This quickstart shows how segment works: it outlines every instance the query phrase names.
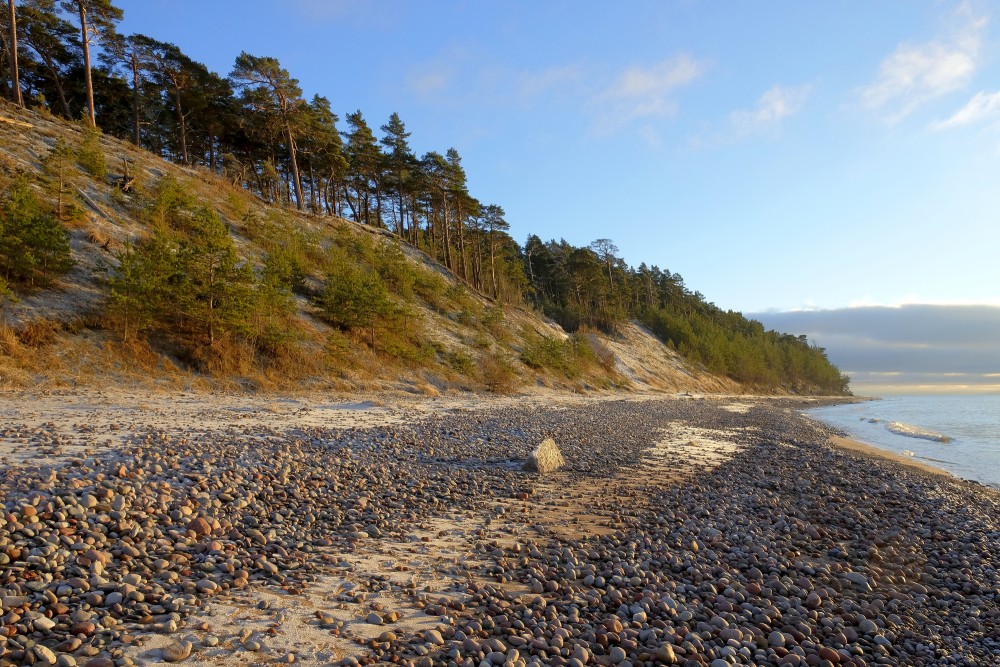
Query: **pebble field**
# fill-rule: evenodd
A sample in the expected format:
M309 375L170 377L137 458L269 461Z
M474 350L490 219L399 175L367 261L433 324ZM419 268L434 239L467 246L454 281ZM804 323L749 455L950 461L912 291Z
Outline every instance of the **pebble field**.
M380 425L331 426L286 418L200 425L145 419L140 409L103 422L5 419L0 436L13 454L0 469L0 664L108 667L176 662L188 665L302 664L307 665L566 665L831 666L1000 664L1000 493L987 487L833 447L831 430L800 416L796 399L623 399L606 398L573 404L507 402L420 413ZM544 475L520 470L531 450L551 436L567 462L564 469Z

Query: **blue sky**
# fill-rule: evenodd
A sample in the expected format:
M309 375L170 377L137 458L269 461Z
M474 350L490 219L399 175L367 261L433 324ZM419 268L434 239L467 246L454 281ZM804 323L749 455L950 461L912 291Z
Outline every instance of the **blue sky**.
M276 57L301 83L306 95L324 94L341 117L358 108L375 128L397 111L408 127L415 152L458 148L475 197L504 206L514 236L522 242L528 233L584 245L597 238L612 238L630 265L646 262L684 275L687 285L721 307L752 313L915 303L1000 305L1000 9L995 3L906 0L773 1L675 0L604 2L585 0L437 0L433 2L338 0L118 0L125 13L123 32L142 32L175 44L216 71L227 74L240 51Z
M531 233L581 244L610 236L631 265L644 261L682 274L689 285L720 306L746 312L911 302L1000 304L1000 219L1000 45L995 4L936 2L703 2L475 1L229 0L121 0L124 32L143 32L175 44L216 71L227 74L240 50L277 57L301 82L306 94L326 94L341 116L358 108L375 127L396 110L407 125L416 151L459 149L475 197L504 206L518 240Z

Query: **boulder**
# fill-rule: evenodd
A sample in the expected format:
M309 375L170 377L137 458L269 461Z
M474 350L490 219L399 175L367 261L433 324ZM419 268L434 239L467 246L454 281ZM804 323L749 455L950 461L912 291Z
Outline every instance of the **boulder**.
M558 447L552 438L548 438L541 443L531 454L523 466L523 470L530 472L548 473L559 469L565 466L565 461Z

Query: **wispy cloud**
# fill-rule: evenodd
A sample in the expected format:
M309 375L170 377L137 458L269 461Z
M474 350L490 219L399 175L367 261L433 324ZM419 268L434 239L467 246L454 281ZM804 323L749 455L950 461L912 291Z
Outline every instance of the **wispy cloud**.
M615 75L609 84L593 98L591 105L598 110L597 131L601 134L610 133L637 119L644 119L668 117L677 112L676 92L700 78L707 69L707 63L687 54L682 54L649 66L632 66Z
M580 81L584 79L582 68L576 65L558 65L539 70L524 70L512 73L506 77L509 81L508 92L513 94L515 98L524 102L532 103L542 98L561 95L570 91L575 90Z
M421 97L437 95L446 90L450 85L455 74L454 68L447 66L427 65L410 71L407 76L407 85L413 93Z
M753 109L733 111L730 115L730 124L735 135L739 139L763 132L768 132L779 126L784 119L795 115L803 108L811 92L812 85L788 86L775 85L762 94Z
M953 26L936 39L920 44L903 43L881 62L874 80L859 91L860 105L889 123L898 122L926 103L961 89L968 84L980 64L982 36L989 21L987 16L975 11L967 2L957 10L951 20Z
M541 103L551 103L564 97L576 95L580 82L586 79L582 68L575 64L564 64L535 69L510 67L494 62L489 54L473 46L454 45L441 52L433 59L412 64L405 75L405 86L418 98L425 102L453 108L457 105L470 107L495 106L526 109Z
M730 145L756 136L774 134L780 129L784 120L798 114L804 107L812 93L813 84L805 84L794 86L786 86L775 84L759 96L754 107L747 109L739 109L730 113L726 120L709 127L703 132L689 137L688 143L694 150L712 149Z
M938 129L947 129L976 123L1000 115L1000 91L990 93L982 91L971 98L969 102L947 119L938 123L934 127Z

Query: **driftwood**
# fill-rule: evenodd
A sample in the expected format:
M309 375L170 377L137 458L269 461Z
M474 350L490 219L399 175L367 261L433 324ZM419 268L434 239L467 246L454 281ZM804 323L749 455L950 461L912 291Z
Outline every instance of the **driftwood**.
M105 211L88 195L81 189L77 188L77 191L83 200L92 208L98 213L108 220L112 219L110 215Z

